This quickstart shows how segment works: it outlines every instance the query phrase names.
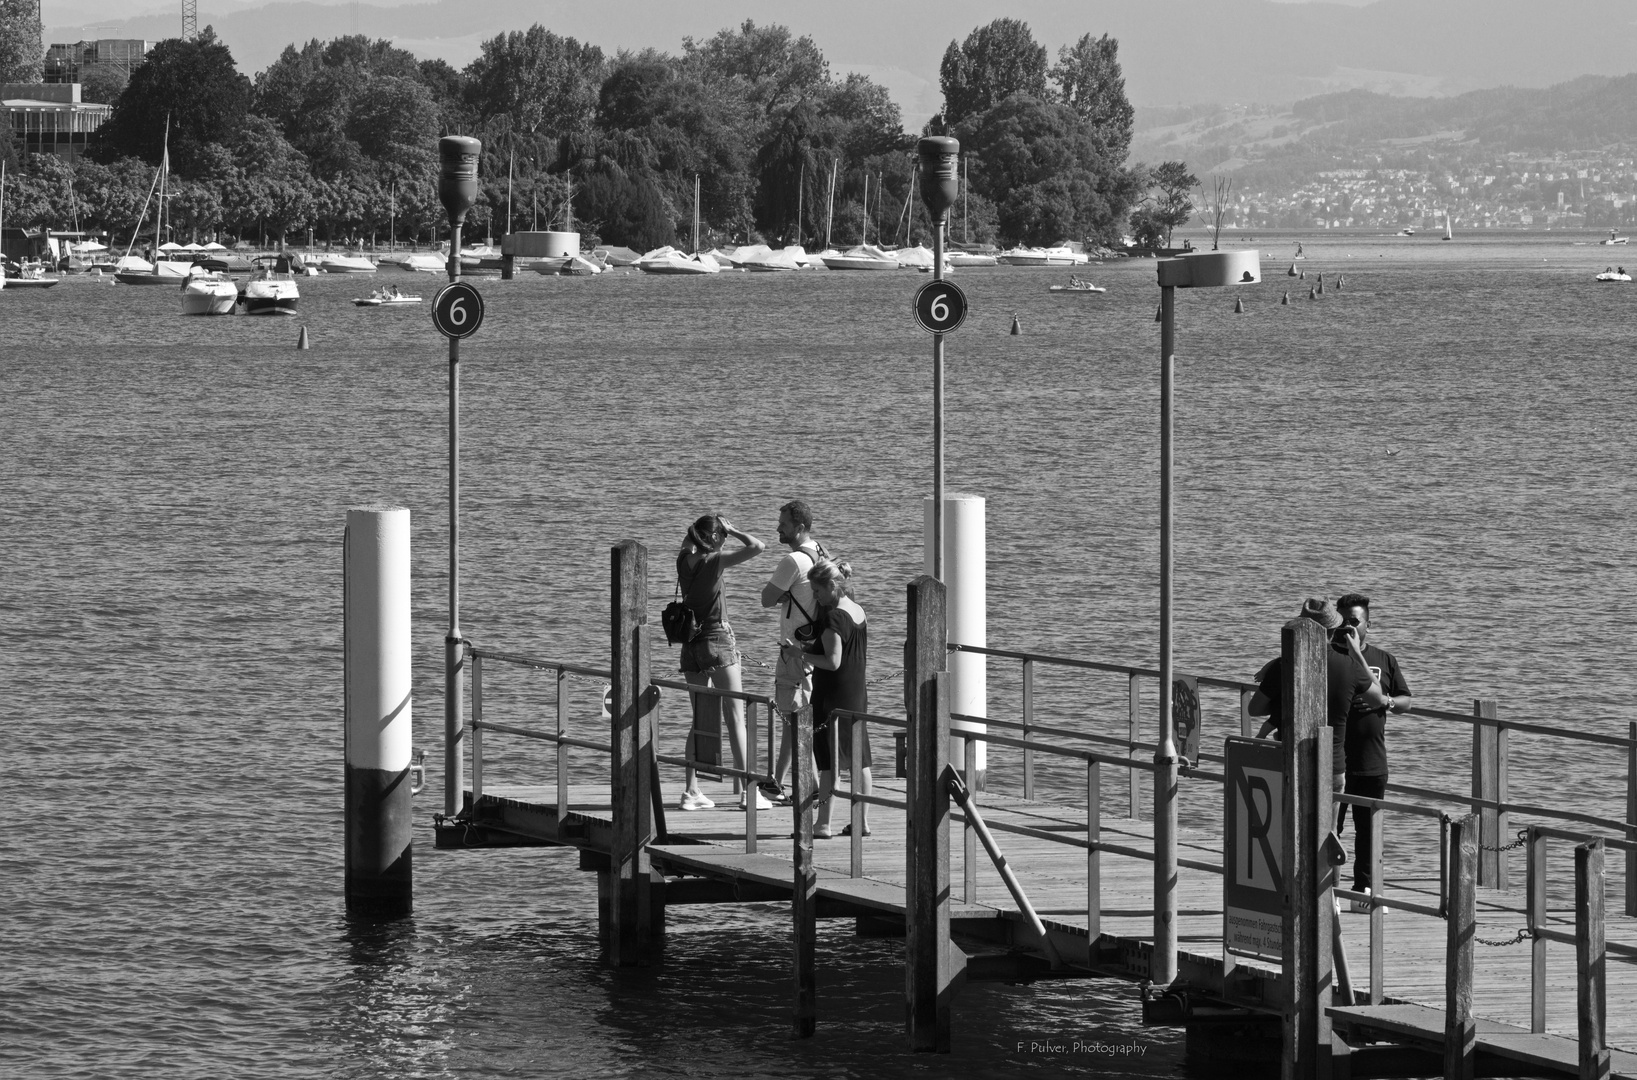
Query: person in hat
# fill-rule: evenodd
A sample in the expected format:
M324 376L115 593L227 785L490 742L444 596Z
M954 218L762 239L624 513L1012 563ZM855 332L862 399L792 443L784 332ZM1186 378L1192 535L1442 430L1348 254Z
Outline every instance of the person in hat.
M1347 719L1356 698L1379 704L1385 697L1365 662L1359 637L1354 629L1344 626L1342 617L1327 598L1308 598L1296 616L1318 622L1331 636L1327 655L1327 722L1332 728L1332 791L1344 790L1347 756ZM1257 737L1279 737L1283 720L1284 663L1282 655L1268 662L1255 676L1258 687L1246 709L1251 715L1267 717ZM1337 817L1332 827L1340 824Z
M1353 627L1362 646L1361 655L1386 700L1370 701L1356 697L1350 709L1346 726L1346 793L1376 799L1385 797L1388 774L1385 728L1387 713L1403 713L1413 704L1411 690L1394 655L1370 643L1370 598L1361 594L1349 593L1337 600L1337 608L1344 625ZM1352 807L1355 826L1354 891L1369 894L1373 885L1370 869L1372 858L1372 807L1356 806ZM1352 901L1353 912L1369 912L1368 902Z

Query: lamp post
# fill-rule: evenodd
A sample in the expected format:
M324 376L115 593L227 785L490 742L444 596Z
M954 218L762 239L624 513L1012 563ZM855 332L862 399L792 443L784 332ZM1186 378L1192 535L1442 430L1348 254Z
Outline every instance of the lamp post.
M1173 722L1174 671L1173 666L1173 481L1175 289L1255 283L1261 280L1258 251L1216 251L1160 260L1157 265L1161 297L1161 379L1160 668L1159 725L1156 755L1154 806L1154 868L1155 878L1154 947L1149 978L1155 986L1167 986L1177 976L1177 806L1178 761Z
M460 810L463 749L460 742L462 711L462 637L459 625L459 338L449 337L449 626L445 641L445 816L454 817ZM449 136L439 139L440 170L439 194L451 227L451 246L446 269L451 282L459 280L462 224L478 193L477 169L482 143L473 137Z
M918 144L920 192L934 227L934 282L943 281L944 235L948 211L959 195L958 168L960 145L955 138L936 136L921 139ZM932 575L942 581L944 577L943 565L944 481L943 385L944 333L934 333L933 354L934 444L934 506L932 548Z

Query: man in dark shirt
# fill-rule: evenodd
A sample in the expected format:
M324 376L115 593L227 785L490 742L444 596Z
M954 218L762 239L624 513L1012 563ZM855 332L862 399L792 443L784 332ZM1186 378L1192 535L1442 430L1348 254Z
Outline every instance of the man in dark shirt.
M1354 627L1363 645L1362 656L1381 692L1373 697L1360 696L1353 701L1346 722L1346 763L1345 792L1377 800L1385 797L1388 772L1385 731L1386 714L1405 712L1412 704L1411 691L1393 655L1369 643L1370 598L1357 593L1344 595L1336 604L1344 625ZM1373 884L1370 873L1372 808L1353 806L1356 835L1354 867L1354 891L1369 893ZM1367 911L1369 906L1354 900L1354 911Z
M1356 634L1337 634L1344 622L1329 600L1313 598L1305 602L1298 616L1316 621L1333 635L1327 651L1327 722L1332 728L1333 739L1332 790L1342 791L1349 757L1348 742L1348 716L1356 700L1381 701L1380 688L1371 677ZM1283 656L1272 660L1257 673L1258 688L1248 706L1249 714L1268 717L1258 736L1263 737L1282 729Z

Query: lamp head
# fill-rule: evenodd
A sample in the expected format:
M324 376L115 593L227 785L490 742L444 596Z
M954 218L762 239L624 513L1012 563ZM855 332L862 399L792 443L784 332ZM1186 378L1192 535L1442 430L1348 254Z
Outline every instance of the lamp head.
M1259 251L1234 251L1198 252L1161 260L1157 263L1158 285L1184 288L1225 286L1261 282Z
M960 146L958 140L945 136L930 136L919 140L917 148L920 166L920 193L934 223L944 223L948 210L959 196L959 170L958 165Z
M478 194L478 165L482 142L475 138L464 136L447 136L439 140L440 169L439 182L439 196L452 225L462 224L466 215L475 202Z

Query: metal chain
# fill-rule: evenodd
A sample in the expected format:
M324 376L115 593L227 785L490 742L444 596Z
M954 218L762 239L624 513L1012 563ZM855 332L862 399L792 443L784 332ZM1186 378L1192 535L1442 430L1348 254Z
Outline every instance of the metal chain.
M1479 845L1480 850L1495 852L1504 852L1524 846L1527 842L1527 830L1519 830L1517 834L1517 838L1514 842L1500 846Z
M1487 939L1474 935L1474 941L1479 944L1492 947L1505 947L1534 939L1534 933L1530 928L1526 927L1518 930L1511 939L1497 940Z

